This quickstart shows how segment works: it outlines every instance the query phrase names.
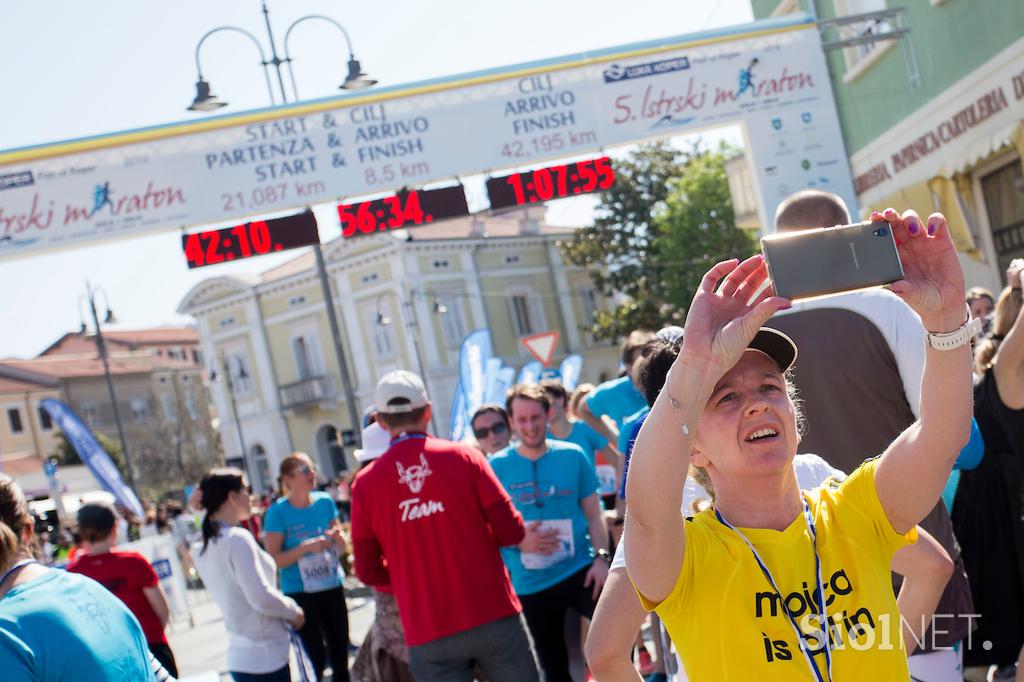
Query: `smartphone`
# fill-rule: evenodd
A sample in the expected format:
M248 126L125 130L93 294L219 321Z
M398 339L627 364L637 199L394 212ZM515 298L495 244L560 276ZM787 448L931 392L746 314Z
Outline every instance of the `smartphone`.
M882 285L903 279L904 275L891 226L885 221L869 222L767 236L761 239L762 250L777 295L791 299L801 299Z

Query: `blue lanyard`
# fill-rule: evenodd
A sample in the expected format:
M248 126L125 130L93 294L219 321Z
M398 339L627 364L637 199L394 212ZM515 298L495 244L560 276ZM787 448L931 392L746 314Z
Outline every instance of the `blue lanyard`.
M816 598L818 613L821 619L821 626L815 634L819 644L824 640L824 652L826 661L827 677L823 677L814 662L812 653L808 648L802 632L787 606L784 598L767 566L751 542L735 527L726 520L716 508L715 514L718 521L736 533L750 549L762 572L777 596L782 610L786 616L797 639L798 644L802 652L815 680L819 682L832 681L832 662L830 648L830 636L824 594L821 562L816 546L816 529L809 507L805 498L801 496L804 518L811 536L815 560Z
M390 445L392 447L400 443L410 440L416 439L425 440L427 437L427 435L422 433L412 433L410 434L403 434L396 438L391 440Z
M0 578L0 586L7 580L7 578L20 569L30 564L39 563L37 560L29 559L17 563L5 572Z

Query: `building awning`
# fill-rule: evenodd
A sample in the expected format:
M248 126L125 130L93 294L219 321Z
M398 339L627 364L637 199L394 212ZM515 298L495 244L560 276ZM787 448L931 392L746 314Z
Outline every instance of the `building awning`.
M1024 140L1024 121L1019 120L978 139L963 153L956 158L943 164L938 170L938 175L950 179L971 169L989 158L996 153L1011 145L1015 146L1024 160L1024 154L1022 147Z
M943 213L946 217L956 249L976 260L982 260L982 256L970 229L963 200L953 180L942 177L935 177L930 180L905 187L865 207L869 215L872 210L881 212L889 207L901 212L908 209L915 209L925 220L930 213L937 211Z

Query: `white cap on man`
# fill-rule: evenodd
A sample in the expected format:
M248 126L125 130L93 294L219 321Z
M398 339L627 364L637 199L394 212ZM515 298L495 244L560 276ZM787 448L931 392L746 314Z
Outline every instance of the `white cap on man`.
M354 451L354 455L357 461L361 463L365 463L380 457L390 448L390 435L378 423L374 422L361 431L361 439L362 447Z
M391 414L407 413L425 406L428 402L425 386L419 376L406 370L398 370L389 373L380 379L376 387L374 395L374 404L378 413Z

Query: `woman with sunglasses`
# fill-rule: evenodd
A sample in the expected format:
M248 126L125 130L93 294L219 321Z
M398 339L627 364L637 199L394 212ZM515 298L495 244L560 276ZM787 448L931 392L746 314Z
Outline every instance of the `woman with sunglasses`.
M237 468L213 469L200 481L198 502L206 512L202 524L202 540L193 546L194 563L206 587L221 611L229 635L227 657L228 668L235 682L286 682L290 680L289 660L290 638L285 622L301 629L304 618L303 609L275 587L275 565L273 559L259 547L251 533L239 525L251 515L250 496L243 473Z
M928 333L919 418L878 457L868 460L841 483L801 493L792 466L798 442L795 408L786 374L797 357L795 344L782 333L761 327L772 314L789 306L789 300L773 296L762 256L719 263L706 273L688 311L682 347L636 441L627 484L627 569L646 609L658 611L677 645L690 678L696 680L909 680L909 672L889 570L896 549L916 541L915 525L935 506L959 451L968 440L973 406L970 340L973 333L964 299L964 277L943 215L932 214L925 223L913 210L900 215L889 209L883 218L891 224L906 277L890 287L916 311ZM691 464L708 475L715 493L714 507L685 520L680 511L683 485Z
M485 455L489 457L502 450L509 445L511 435L508 416L504 408L495 404L485 404L476 410L471 420L471 427L480 449Z
M282 591L296 601L305 613L305 623L299 632L319 679L323 677L326 660L330 660L335 682L348 682L347 658L349 641L347 609L343 584L343 574L338 558L347 548L341 529L337 508L330 494L316 490L316 467L306 453L293 453L282 460L279 471L282 497L267 510L264 521L266 547L280 570Z

